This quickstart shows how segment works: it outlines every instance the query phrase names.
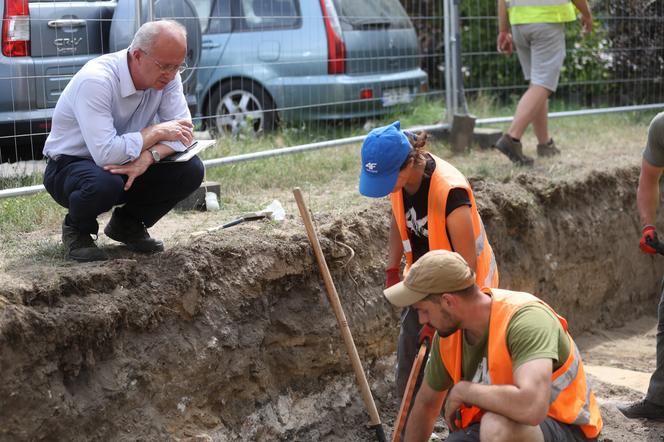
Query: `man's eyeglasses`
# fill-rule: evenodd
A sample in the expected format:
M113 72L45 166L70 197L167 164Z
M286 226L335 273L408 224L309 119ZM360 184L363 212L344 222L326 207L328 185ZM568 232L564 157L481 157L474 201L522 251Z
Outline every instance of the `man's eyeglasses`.
M141 49L141 51L153 61L158 67L162 73L167 74L173 73L177 71L177 72L182 73L188 68L186 61L178 65L163 65L151 55L147 52Z

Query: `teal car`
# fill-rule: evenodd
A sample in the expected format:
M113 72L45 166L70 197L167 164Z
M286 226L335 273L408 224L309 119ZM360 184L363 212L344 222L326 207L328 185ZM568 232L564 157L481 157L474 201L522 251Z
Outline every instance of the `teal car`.
M279 121L333 120L374 117L390 111L394 106L411 102L419 92L426 90L428 82L427 74L421 69L418 42L412 23L398 0L194 0L203 32L201 58L198 69L198 108L204 126L214 134L262 133L274 129Z

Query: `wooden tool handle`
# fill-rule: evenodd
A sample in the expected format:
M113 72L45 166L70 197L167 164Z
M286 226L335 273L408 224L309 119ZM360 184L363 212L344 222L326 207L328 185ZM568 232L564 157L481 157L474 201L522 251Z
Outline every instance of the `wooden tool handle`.
M328 299L334 311L348 353L358 382L362 397L370 417L372 426L380 425L380 419L356 348L335 287L328 268L312 221L301 192L299 188L294 188L293 193L296 201L307 232L308 237L314 251L315 256L327 290Z
M422 364L426 354L427 349L426 344L423 343L420 348L410 372L406 387L402 400L392 436L391 442L399 442L406 423L415 388Z

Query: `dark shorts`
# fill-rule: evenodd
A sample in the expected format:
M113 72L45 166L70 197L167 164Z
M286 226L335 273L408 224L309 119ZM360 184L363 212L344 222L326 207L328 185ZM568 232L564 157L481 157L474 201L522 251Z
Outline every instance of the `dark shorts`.
M598 439L587 439L579 427L561 423L547 416L540 426L543 434L545 442L580 442L595 441ZM468 428L451 433L446 440L448 442L480 442L480 424L478 423L468 427Z

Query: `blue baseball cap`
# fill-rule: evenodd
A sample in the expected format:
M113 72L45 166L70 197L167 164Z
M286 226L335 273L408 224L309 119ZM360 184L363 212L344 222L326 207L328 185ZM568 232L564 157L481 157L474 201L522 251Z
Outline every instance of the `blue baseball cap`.
M400 122L396 121L390 125L373 129L364 140L361 151L362 163L359 185L359 190L362 195L377 198L383 197L392 192L397 181L400 169L412 148L407 136L400 129Z

